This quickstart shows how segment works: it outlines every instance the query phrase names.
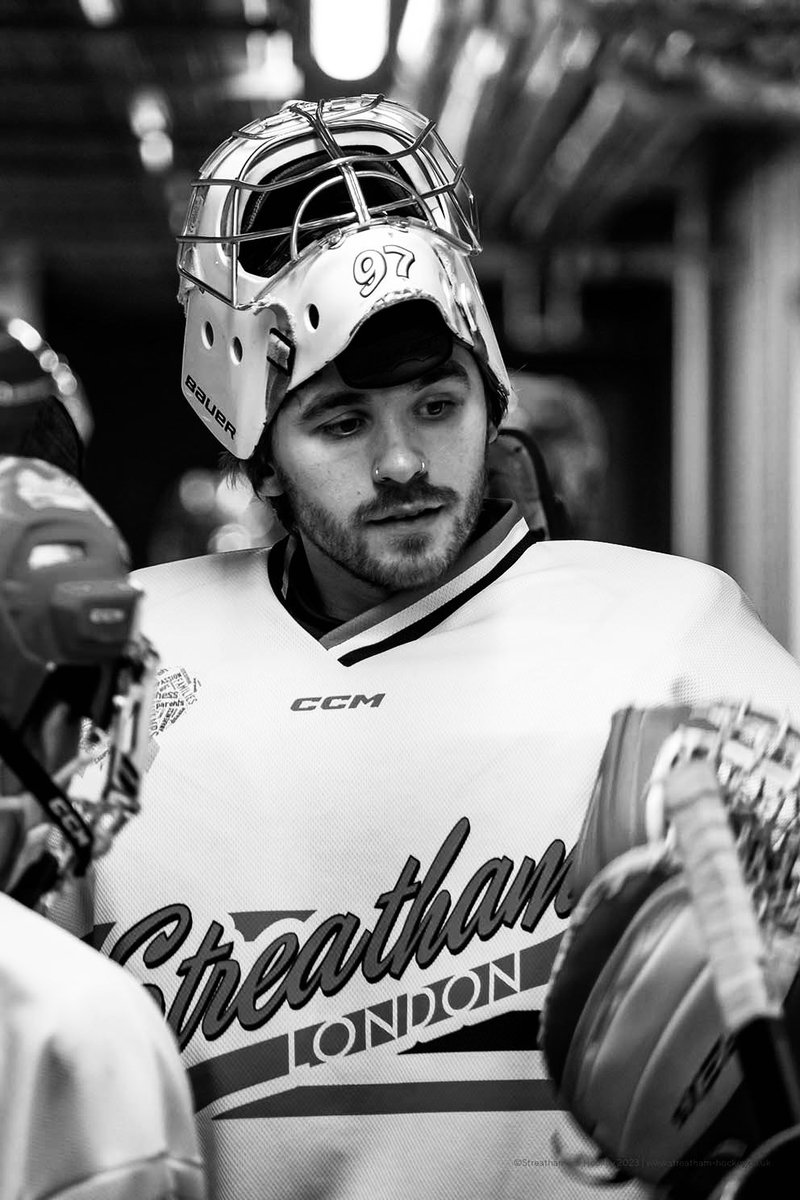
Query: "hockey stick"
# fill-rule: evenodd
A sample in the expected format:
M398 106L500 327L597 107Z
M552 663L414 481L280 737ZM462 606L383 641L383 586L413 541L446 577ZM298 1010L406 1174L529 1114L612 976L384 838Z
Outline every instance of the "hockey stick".
M734 837L715 772L708 760L690 759L675 766L663 781L665 814L672 826L697 919L708 949L710 964L721 1014L727 1030L733 1036L745 1085L751 1097L763 1141L800 1122L800 1087L785 1027L780 1003L769 991L765 975L766 949L748 888L744 879Z

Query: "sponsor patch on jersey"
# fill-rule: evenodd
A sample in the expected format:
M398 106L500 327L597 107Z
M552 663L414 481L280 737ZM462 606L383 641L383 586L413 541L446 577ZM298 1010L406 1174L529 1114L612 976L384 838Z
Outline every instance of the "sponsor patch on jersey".
M150 733L152 737L160 736L167 728L175 723L196 701L201 684L198 678L192 675L183 667L177 668L164 668L159 671L157 678L153 713L151 718Z

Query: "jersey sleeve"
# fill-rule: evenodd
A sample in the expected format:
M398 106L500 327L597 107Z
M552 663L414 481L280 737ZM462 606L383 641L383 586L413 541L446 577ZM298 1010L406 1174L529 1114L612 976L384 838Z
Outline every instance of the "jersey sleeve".
M188 1084L172 1035L155 1004L127 973L65 932L6 897L0 896L3 936L0 940L0 1197L9 1200L134 1200L200 1200L204 1195L203 1176Z
M718 699L739 700L755 709L787 717L795 724L800 723L800 668L797 662L766 628L746 595L730 577L717 570L705 568L699 576L686 604L678 609L678 616L663 625L669 635L640 673L635 703L671 703L704 704Z

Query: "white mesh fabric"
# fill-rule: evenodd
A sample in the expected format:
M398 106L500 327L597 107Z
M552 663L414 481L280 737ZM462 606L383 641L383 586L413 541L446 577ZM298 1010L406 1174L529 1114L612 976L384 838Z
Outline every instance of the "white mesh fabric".
M595 1193L554 1166L550 1135L566 1122L541 1084L542 1060L533 1048L403 1052L472 1025L478 1038L487 1019L539 1009L567 911L558 866L578 835L613 711L625 705L671 701L679 688L698 700L744 690L763 706L800 704L800 670L759 627L729 579L699 564L605 544L539 542L502 570L505 551L489 538L462 574L409 609L383 610L339 630L335 645L323 646L303 631L271 591L263 552L244 552L156 567L138 576L148 596L143 625L158 645L172 686L162 693L158 750L145 783L142 814L99 866L94 922L105 927L103 947L160 994L173 1024L182 1030L217 1196L233 1200L270 1192L285 1198L424 1200L516 1200L543 1195L579 1200ZM533 862L548 866L555 890L512 913L511 886ZM421 923L431 911L447 924L449 941L421 955ZM300 956L320 938L302 979L292 967L291 938ZM462 841L433 880L433 865L459 829ZM292 993L267 1018L264 1007L291 980ZM374 932L393 895L397 910L382 935ZM413 899L427 879L432 892L414 917ZM492 927L492 913L505 903L509 920ZM483 921L483 936L468 932L470 916ZM347 667L343 656L376 648ZM520 542L507 531L509 554ZM394 969L376 969L387 955Z

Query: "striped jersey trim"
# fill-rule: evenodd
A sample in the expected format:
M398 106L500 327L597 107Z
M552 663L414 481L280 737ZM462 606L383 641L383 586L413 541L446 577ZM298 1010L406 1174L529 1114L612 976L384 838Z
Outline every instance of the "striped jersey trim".
M491 584L513 565L529 547L538 540L536 534L529 531L491 570L461 592L429 613L380 641L346 652L338 657L343 666L351 666L367 658L419 638L440 624L471 599Z
M419 638L439 625L513 566L530 546L543 539L543 531L530 529L515 506L509 504L498 520L465 551L453 568L430 589L398 593L318 638L318 644L325 650L335 654L343 666L352 666L366 659ZM268 572L273 591L289 614L295 619L288 596L291 558L295 548L294 539L290 538L271 548L268 558Z

